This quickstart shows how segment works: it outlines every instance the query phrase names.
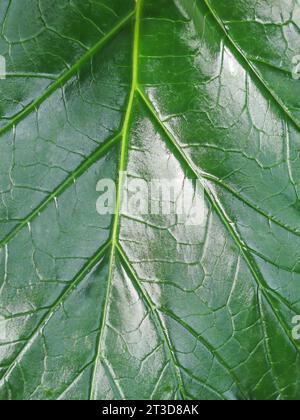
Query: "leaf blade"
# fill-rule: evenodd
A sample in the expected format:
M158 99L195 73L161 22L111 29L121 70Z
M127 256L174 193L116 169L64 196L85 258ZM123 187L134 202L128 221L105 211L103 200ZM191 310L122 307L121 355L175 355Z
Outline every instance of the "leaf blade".
M298 169L299 131L293 114L289 120L281 91L274 95L265 89L269 82L264 72L248 70L253 65L239 56L243 49L236 39L228 41L227 30L220 29L223 2L188 0L139 0L131 13L132 2L122 2L121 22L115 14L116 0L112 7L103 0L94 4L120 22L79 61L81 70L76 79L77 64L63 76L62 94L56 91L61 82L55 82L41 103L37 99L35 116L24 113L14 129L2 131L2 209L0 258L1 294L5 326L9 326L9 338L0 342L0 399L245 399L297 399L299 395L299 345L291 336L291 319L299 309L299 262ZM204 214L204 225L190 227L173 215L134 215L122 202L122 177L118 173L126 170L130 178L149 182L154 179L178 178L197 194L191 178L199 178L206 194L201 198ZM108 177L119 182L115 217L97 216L95 210L97 180ZM76 26L78 15L91 29L77 35L80 47L101 28L75 1L64 9L62 20L70 18ZM240 1L227 10L240 15ZM134 12L135 16L134 34L128 29ZM69 36L67 27L59 34L66 41ZM266 11L268 6L261 0L255 5ZM50 22L54 15L48 8L46 20Z

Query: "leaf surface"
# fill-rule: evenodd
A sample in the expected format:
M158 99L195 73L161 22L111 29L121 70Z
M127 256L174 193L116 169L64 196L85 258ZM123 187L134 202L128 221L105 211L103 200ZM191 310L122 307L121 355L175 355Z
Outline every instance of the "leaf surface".
M204 399L300 399L299 342L292 337L292 318L300 312L300 239L299 194L300 118L296 82L289 71L289 61L300 43L298 1L238 0L229 5L226 0L104 0L84 1L28 0L20 1L2 1L0 11L2 29L1 44L7 60L7 79L0 81L1 136L0 141L0 399ZM199 178L205 191L202 201L204 225L190 227L173 215L137 216L123 208L121 175L125 170L132 179L145 180L179 178L183 185L189 176ZM110 178L118 183L116 215L100 216L96 211L98 180Z

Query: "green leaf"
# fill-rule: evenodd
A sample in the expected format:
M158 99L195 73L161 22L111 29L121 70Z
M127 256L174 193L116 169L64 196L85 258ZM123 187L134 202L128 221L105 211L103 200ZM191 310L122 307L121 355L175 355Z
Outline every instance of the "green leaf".
M300 342L293 337L293 318L300 313L300 101L291 63L300 43L300 5L292 0L160 0L22 0L3 0L0 5L1 37L0 46L7 63L7 78L0 81L0 295L0 400L59 399L229 399L300 399ZM173 215L137 216L123 208L123 171L131 178L148 181L173 177L182 180L199 178L205 193L202 199L204 225L188 226ZM115 215L100 216L96 210L97 184L100 179L114 179L118 184Z

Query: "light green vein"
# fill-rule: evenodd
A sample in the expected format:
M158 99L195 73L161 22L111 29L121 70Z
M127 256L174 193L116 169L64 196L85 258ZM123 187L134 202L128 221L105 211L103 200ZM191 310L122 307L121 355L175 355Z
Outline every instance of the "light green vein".
M140 283L140 282L131 266L131 265L122 248L118 246L119 253L121 254L122 258L131 274L132 277L135 281L135 283L144 298L150 309L155 315L159 322L163 333L167 342L172 358L176 370L179 370L179 374L177 371L177 376L180 382L180 388L183 388L183 392L185 393L180 371L179 368L179 364L168 333L161 319L159 312L171 317L173 319L178 322L187 330L201 342L204 346L218 361L227 371L230 376L235 382L240 391L242 396L246 399L245 392L242 390L241 385L238 379L234 373L226 363L224 359L218 354L208 342L188 326L175 315L168 311L163 308L157 308L152 300ZM219 393L218 391L214 390L215 392Z
M213 7L211 5L209 0L204 0L205 5L218 25L221 29L230 43L233 49L242 57L244 61L259 80L262 84L266 90L271 96L275 102L289 119L296 125L298 129L300 129L300 125L299 121L295 118L285 104L281 99L271 88L267 82L263 79L261 75L253 64L249 60L247 56L237 43L234 40L230 35L226 29L221 19L217 14Z
M300 237L300 230L296 229L289 225L284 223L280 220L272 215L267 213L259 207L254 204L248 199L244 197L237 191L225 182L219 179L215 176L205 172L201 171L201 176L206 179L218 185L230 193L253 210L260 214L265 218L271 221L278 226L296 236Z
M134 11L129 14L123 19L107 34L81 57L70 69L63 74L45 91L43 95L30 104L22 111L18 114L5 126L0 130L0 136L15 126L27 116L32 112L33 112L52 94L58 89L66 83L70 78L74 76L83 65L87 62L100 50L123 28L127 25L134 15Z
M51 194L47 196L43 202L37 207L10 232L4 239L0 241L0 249L12 240L18 233L38 216L53 200L61 195L68 187L91 167L95 163L102 157L119 141L121 137L121 133L118 133L117 135L109 140L103 144L87 158L84 162L80 164L78 168L67 177Z
M64 400L65 395L69 392L72 387L82 376L85 372L93 363L93 361L92 361L88 363L81 369L80 370L72 380L71 383L68 384L65 389L60 392L60 393L56 398L56 400Z
M96 381L98 361L101 360L101 354L106 322L108 313L108 304L111 293L113 274L113 270L119 226L122 196L124 172L126 168L127 162L128 140L130 120L132 112L135 94L137 86L138 78L139 46L140 22L141 9L142 5L142 0L137 0L135 14L135 23L133 45L133 63L132 84L122 132L122 143L119 167L119 172L118 187L114 220L111 240L112 244L109 267L108 282L104 307L99 330L99 335L97 343L96 359L92 376L90 391L90 400L96 399Z
M98 251L87 263L77 275L70 284L63 292L54 303L51 308L44 316L35 328L31 334L28 338L25 345L21 349L11 362L3 376L0 381L0 386L6 381L12 371L25 354L30 347L32 343L39 333L41 329L45 327L53 315L59 309L61 305L66 299L81 282L94 268L101 260L110 246L111 244L109 240L105 245L101 247Z
M155 318L156 327L160 330L164 337L171 359L174 369L180 391L184 400L188 399L186 393L179 366L177 359L176 352L173 346L171 339L165 326L161 318L155 305L150 297L146 291L142 286L135 273L131 266L129 261L121 246L117 243L117 248L123 262L130 274L131 279L136 289L143 299L148 308Z
M257 298L259 314L260 314L261 324L263 337L263 341L264 349L267 361L271 369L273 380L274 386L278 395L277 398L280 396L281 398L282 391L280 387L279 380L279 379L275 371L275 367L273 362L269 344L268 332L267 331L266 321L264 317L264 310L261 293L257 293Z
M256 283L260 289L269 305L275 316L281 325L294 349L298 352L298 349L287 326L273 306L271 297L269 295L267 286L260 272L247 247L241 239L222 208L222 206L218 201L214 194L208 187L206 182L201 178L201 174L198 170L182 150L180 146L165 126L160 120L151 102L142 91L139 87L137 89L142 99L154 118L178 153L181 159L192 172L196 178L199 178L210 202L225 227L240 251L250 271Z

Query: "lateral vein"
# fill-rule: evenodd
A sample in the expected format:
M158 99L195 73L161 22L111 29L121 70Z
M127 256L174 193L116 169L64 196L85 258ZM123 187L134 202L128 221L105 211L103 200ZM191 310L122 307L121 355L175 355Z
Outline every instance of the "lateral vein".
M77 179L82 175L107 152L119 141L121 137L121 133L118 133L117 135L109 140L103 144L97 149L83 162L79 165L77 169L68 176L52 193L45 198L43 202L38 205L34 210L13 229L10 232L5 238L0 241L0 249L7 244L26 226L31 222L48 206L50 202L57 198Z
M45 100L49 98L51 94L57 90L68 81L71 77L75 75L80 68L102 48L123 28L124 28L134 15L134 10L123 19L107 34L84 54L79 60L56 80L44 93L44 94L30 104L22 111L13 118L7 125L0 129L0 136L15 126L27 116L32 112L36 110Z
M42 328L44 328L49 321L56 312L61 305L72 292L81 282L94 268L98 264L105 253L110 246L111 242L109 240L105 245L101 247L98 251L87 263L70 284L63 292L54 303L35 328L30 336L27 340L26 343L21 349L11 362L6 371L0 380L0 385L5 382L12 371L22 357L30 346Z
M215 210L218 216L242 254L245 261L256 283L261 290L272 311L284 330L288 339L298 353L298 349L285 323L274 308L263 278L258 268L254 262L247 246L243 242L231 224L226 214L216 198L201 176L201 174L181 149L177 142L172 135L160 120L150 101L139 87L137 90L145 104L171 143L177 151L181 159L197 178L201 177L200 180L203 188L212 206Z
M226 29L221 19L217 14L210 4L209 0L204 0L205 5L218 25L229 41L231 45L243 59L247 64L256 77L264 87L271 96L276 103L288 118L295 124L298 129L300 129L300 124L277 94L273 91L259 73L255 66L251 63L246 55L239 46L230 35Z
M137 277L125 253L120 245L118 243L117 248L120 255L131 276L131 280L134 284L135 288L142 296L145 304L156 319L156 327L160 330L163 335L165 341L170 354L171 361L174 368L175 374L178 384L178 386L184 400L188 399L187 396L181 374L179 365L173 345L165 326L158 312L158 309L146 291Z

